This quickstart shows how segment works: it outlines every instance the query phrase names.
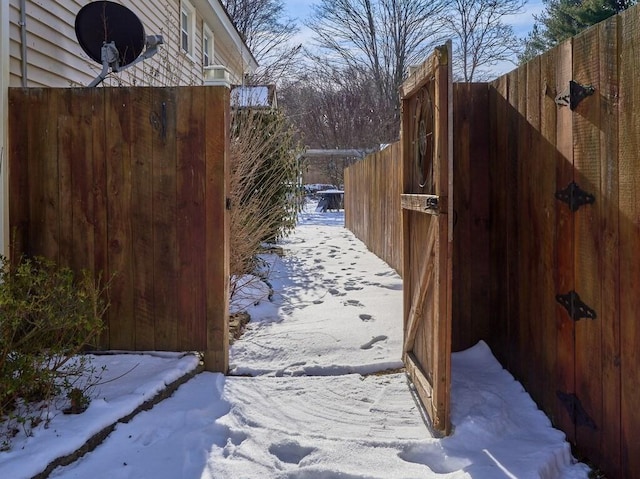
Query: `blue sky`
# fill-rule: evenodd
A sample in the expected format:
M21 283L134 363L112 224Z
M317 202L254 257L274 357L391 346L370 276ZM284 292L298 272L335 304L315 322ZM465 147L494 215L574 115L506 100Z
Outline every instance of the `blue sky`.
M511 19L511 23L519 36L523 36L532 28L534 20L532 15L541 11L543 7L542 0L529 0L526 4L523 13ZM287 12L290 17L303 21L311 12L311 6L319 0L283 0Z
M311 32L302 24L312 11L311 5L319 2L319 0L283 0L285 7L288 16L297 20L301 29L299 34L294 38L295 43L305 43L311 35ZM534 14L538 14L542 11L544 6L541 0L528 0L524 7L523 12L519 15L506 18L505 21L513 26L515 32L518 37L525 37L534 25ZM504 64L498 65L493 69L497 75L514 69L514 65L506 61Z

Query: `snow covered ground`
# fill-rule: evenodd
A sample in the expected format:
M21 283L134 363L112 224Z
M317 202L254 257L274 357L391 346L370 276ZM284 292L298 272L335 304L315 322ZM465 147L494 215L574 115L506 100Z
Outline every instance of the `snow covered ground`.
M54 470L52 478L252 479L289 478L309 479L470 478L478 479L515 478L587 478L588 467L574 463L563 434L553 428L518 382L498 364L484 343L452 356L452 411L453 435L445 439L432 438L412 389L404 374L361 375L400 367L402 294L400 278L344 229L342 213L311 213L311 206L292 237L283 242L284 257L271 257L273 301L265 299L249 309L253 319L244 335L231 349L232 371L237 377L203 372L180 387L174 395L125 424L120 424L101 446L73 464ZM18 437L11 452L0 453L0 478L29 478L58 454L69 452L101 428L135 407L165 384L195 367L193 356L117 355L97 357L97 365L107 362L107 377L116 377L137 365L132 372L99 387L89 410L78 416L55 415L48 429L38 427L31 438Z

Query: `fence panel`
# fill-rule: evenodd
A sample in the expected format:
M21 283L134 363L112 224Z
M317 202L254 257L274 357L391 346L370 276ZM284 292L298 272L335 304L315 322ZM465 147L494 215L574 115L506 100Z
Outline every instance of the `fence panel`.
M104 348L134 350L202 350L207 368L225 372L228 365L228 214L227 210L229 89L213 87L188 87L182 88L10 89L10 222L16 254L43 255L75 270L86 269L97 277L112 278L106 335L101 339Z
M345 217L346 225L369 249L402 275L402 232L400 196L402 192L402 148L400 142L396 142L383 150L369 155L364 159L345 169Z

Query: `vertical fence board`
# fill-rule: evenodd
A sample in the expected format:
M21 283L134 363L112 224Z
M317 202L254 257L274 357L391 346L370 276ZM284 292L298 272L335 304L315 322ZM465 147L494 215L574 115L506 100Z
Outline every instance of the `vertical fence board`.
M556 418L556 423L565 433L569 442L575 442L575 423L560 399L560 393L570 394L575 392L575 360L574 324L562 307L556 303L557 338L556 336L557 378L556 404L559 414ZM574 288L574 243L572 239L574 235L574 216L565 203L556 201L556 261L555 265L556 283L556 294L564 294ZM556 166L556 192L565 189L573 179L573 112L567 108L557 108L557 132L556 137L558 156L558 162ZM572 77L572 40L567 40L557 47L557 62L555 94L563 93Z
M507 244L507 206L511 201L508 196L507 187L508 182L506 161L507 153L508 137L505 133L510 117L510 107L508 103L508 87L509 77L505 75L494 81L490 89L489 105L491 134L490 135L490 162L489 171L491 188L489 194L491 222L489 255L491 259L490 292L490 307L496 326L489 336L489 344L497 358L505 366L509 366L509 318L508 305L509 283L504 279L508 277Z
M602 340L602 425L599 463L608 471L621 471L621 435L620 413L621 395L620 358L620 311L619 216L619 175L618 138L619 124L618 111L619 83L618 47L621 41L618 25L620 18L616 16L598 26L600 67L600 137L601 159L600 183L601 198L599 209L600 215L601 247L598 253L599 268L601 272L601 295L600 308Z
M178 280L177 245L177 190L176 137L174 133L176 129L176 88L154 89L151 118L151 122L154 133L153 150L152 184L153 196L153 216L152 221L154 280L153 287L155 327L154 337L157 349L178 350L178 307L177 302Z
M522 329L527 332L521 339L521 347L523 351L529 350L530 358L526 362L526 372L532 397L540 404L545 378L540 366L543 362L546 343L542 335L544 320L545 306L554 295L548 296L549 291L545 287L547 278L546 273L553 270L545 270L544 246L549 244L547 231L553 230L553 225L549 223L546 209L553 206L553 198L554 174L545 169L545 160L541 155L543 147L540 137L542 92L541 79L541 58L537 57L528 62L526 68L526 103L524 144L521 153L519 176L521 198L519 224L521 255L520 271L526 286L521 292L521 312L520 317L527 325Z
M130 89L113 89L107 97L105 116L107 128L106 146L107 154L106 160L107 196L108 275L112 276L111 291L111 305L107 314L109 327L110 347L117 349L135 349L135 327L133 309L132 253L131 208L132 189L131 178L131 125L133 120L130 113Z
M557 132L557 107L555 100L557 49L553 49L541 57L540 93L541 101L540 132L536 139L539 150L538 167L534 176L538 178L539 210L539 228L536 232L540 243L540 291L539 319L541 323L541 339L543 343L543 353L539 367L539 373L543 378L543 388L540 395L539 404L547 413L555 425L555 419L561 412L556 394L557 388L556 368L557 352L556 303L555 299L556 292L555 268L557 236L556 199L553 193L556 189L556 175L557 165L565 160L556 150Z
M153 131L150 124L150 119L152 104L152 90L148 88L139 88L131 91L130 108L132 118L131 171L132 184L131 211L133 310L135 317L135 348L139 350L149 350L154 348L155 342L154 280L153 243L153 219L154 215L153 192L153 174L154 150Z
M29 143L28 128L29 111L31 107L30 98L25 95L23 90L10 89L9 94L9 114L8 118L9 136L8 164L9 168L9 185L10 199L9 203L10 239L11 243L10 250L13 262L21 252L25 252L26 247L29 243L30 212L30 179L34 176L29 174L28 147Z
M204 91L199 89L194 91L178 90L176 102L177 108L177 189L178 193L177 218L179 279L178 284L178 316L181 324L178 345L182 349L187 345L206 341L206 331L200 318L205 318L205 300L202 288L192 288L193 284L206 285L203 255L205 251L205 179L204 143L199 140L206 134L204 119Z
M576 394L586 412L593 421L594 425L587 425L576 419L576 440L587 457L599 459L603 419L602 414L602 321L601 288L602 272L597 258L601 247L601 209L606 199L599 193L601 165L600 134L600 103L599 50L597 29L590 29L573 39L573 78L583 84L593 85L598 93L579 103L573 114L574 180L585 191L597 193L596 204L583 206L574 213L575 223L574 249L575 271L575 290L586 304L597 312L597 320L582 319L575 325L576 373Z
M625 42L620 52L620 77L619 184L620 284L620 298L621 378L622 472L619 477L636 477L640 468L637 433L640 422L640 394L638 394L638 379L640 375L640 325L638 321L638 312L640 308L640 262L637 255L640 250L640 154L640 114L640 78L637 73L640 69L640 22L637 7L621 16L621 37Z
M108 191L106 167L108 155L106 133L106 122L105 91L101 89L94 89L90 92L92 121L91 152L91 162L87 157L86 162L91 164L92 172L91 195L94 207L92 216L87 216L86 221L92 225L93 231L94 257L93 262L95 279L105 286L110 280L108 261L108 254L107 201ZM105 323L106 327L98 342L101 345L109 345L108 319Z
M28 91L29 101L27 131L27 137L34 140L29 141L27 155L28 169L30 177L29 199L30 209L29 214L31 221L29 229L29 237L30 253L37 254L57 261L59 250L58 242L59 236L59 226L57 212L59 201L58 189L56 183L58 178L57 159L57 118L56 105L51 99L51 92L44 90Z
M208 292L206 308L206 333L205 366L208 370L226 372L228 368L229 329L228 325L229 277L230 214L226 207L229 184L229 159L227 155L229 148L229 94L227 89L219 87L215 88L207 88L205 100L206 135L206 194L207 198L206 211L206 288Z
M508 362L510 368L517 377L522 377L522 369L524 365L520 360L520 329L526 325L519 323L519 277L518 260L519 256L518 233L518 207L519 203L518 164L519 147L518 142L520 135L522 119L518 109L524 102L518 98L520 88L524 88L525 84L520 82L522 75L521 71L516 70L508 74L508 85L507 98L508 102L507 145L505 162L506 174L506 182L504 186L507 192L506 215L505 219L506 227L506 243L507 275L505 280L511 289L503 299L507 306L508 335L509 335Z
M57 208L59 230L57 234L59 251L58 262L65 266L76 266L82 256L88 257L83 250L88 244L81 245L76 257L73 248L73 242L74 216L72 196L73 192L72 176L76 167L80 175L82 170L75 165L72 158L77 152L82 156L82 150L88 142L87 132L82 123L82 113L83 105L75 101L73 90L68 89L56 97L57 123L55 128L56 136L58 173L57 178L53 179L53 186L58 192L59 204Z

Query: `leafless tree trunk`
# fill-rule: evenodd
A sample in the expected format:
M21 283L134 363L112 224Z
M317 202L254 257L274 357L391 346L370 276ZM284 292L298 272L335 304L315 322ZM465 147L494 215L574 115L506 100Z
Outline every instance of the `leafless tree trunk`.
M409 65L420 63L434 47L443 24L437 20L442 14L447 1L442 0L320 0L314 8L314 12L307 25L316 33L316 45L325 56L325 61L346 71L358 71L371 76L378 98L396 112L396 123L399 123L398 99L398 91Z
M504 23L504 16L516 14L521 12L526 0L453 0L450 5L445 19L447 31L453 38L454 44L454 73L457 78L469 82L475 80L486 80L490 76L487 68L492 66L501 61L514 61L519 49L520 43L516 37L511 26Z

